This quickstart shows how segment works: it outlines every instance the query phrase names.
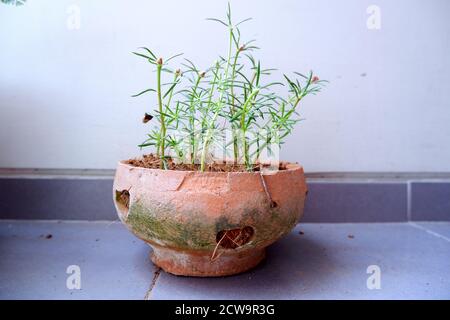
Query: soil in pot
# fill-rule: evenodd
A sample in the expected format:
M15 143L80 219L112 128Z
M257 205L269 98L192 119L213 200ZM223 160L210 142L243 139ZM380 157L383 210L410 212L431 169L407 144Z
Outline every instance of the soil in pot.
M251 171L247 169L244 164L236 164L223 161L221 162L213 162L205 166L205 172L255 172L260 171L260 167L265 167L266 165L258 163L253 164ZM160 158L152 154L147 154L140 158L130 159L125 161L125 163L138 167L153 169L160 169ZM171 158L167 158L167 170L190 171L200 171L200 164L195 164L177 163ZM279 170L286 170L287 162L279 162Z

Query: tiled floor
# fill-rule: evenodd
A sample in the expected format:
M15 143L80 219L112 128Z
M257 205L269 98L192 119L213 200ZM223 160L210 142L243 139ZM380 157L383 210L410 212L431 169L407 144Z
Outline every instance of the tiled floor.
M192 278L178 277L158 271L148 259L150 248L130 234L119 222L50 222L0 221L0 299L238 299L406 299L450 299L450 223L439 222L431 223L343 224L301 224L289 235L268 249L267 260L254 270L237 276L221 278ZM65 272L70 265L78 265L81 271L81 290L68 290L65 284L69 275ZM367 280L371 275L367 273L367 268L373 264L380 268L380 289L368 289Z

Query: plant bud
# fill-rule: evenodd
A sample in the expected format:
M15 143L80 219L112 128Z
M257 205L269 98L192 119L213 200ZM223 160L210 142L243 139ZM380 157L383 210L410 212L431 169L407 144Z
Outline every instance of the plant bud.
M240 53L241 52L245 50L245 46L243 44L239 49Z
M178 68L175 72L175 73L177 77L181 76L181 70L179 69Z
M319 77L317 76L313 76L312 81L312 83L319 81Z
M163 63L163 62L162 58L158 58L156 62L157 62L158 65L162 65Z
M205 77L206 73L207 72L203 71L199 73L199 75L201 78Z

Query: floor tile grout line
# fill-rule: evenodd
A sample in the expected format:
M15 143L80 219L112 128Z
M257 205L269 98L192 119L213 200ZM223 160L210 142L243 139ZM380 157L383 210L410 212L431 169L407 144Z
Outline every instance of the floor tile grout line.
M412 185L411 181L407 181L406 183L407 191L407 220L408 222L412 221L412 216L411 212L412 206Z
M159 277L161 273L162 269L159 267L157 267L157 268L154 272L153 278L149 288L146 293L144 297L144 300L151 300L151 297L152 291L156 285Z
M426 232L427 233L431 235L444 240L448 242L450 242L450 238L447 237L429 229L425 227L414 222L410 221L409 224L410 225L415 228Z

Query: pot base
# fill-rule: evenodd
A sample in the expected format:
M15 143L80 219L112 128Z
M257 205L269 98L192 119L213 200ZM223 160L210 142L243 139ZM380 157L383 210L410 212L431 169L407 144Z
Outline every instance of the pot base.
M176 275L202 277L210 277L234 275L251 269L258 265L265 257L265 248L249 250L238 252L225 252L215 260L211 262L211 253L206 254L197 252L191 253L178 251L161 247L152 246L153 250L151 258L154 264L162 268L166 272Z

